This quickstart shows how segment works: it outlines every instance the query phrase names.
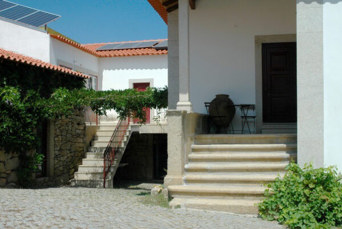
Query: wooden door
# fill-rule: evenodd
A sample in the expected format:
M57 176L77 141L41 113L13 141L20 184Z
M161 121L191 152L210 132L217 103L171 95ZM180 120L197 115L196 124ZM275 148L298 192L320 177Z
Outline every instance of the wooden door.
M150 85L150 83L133 83L133 88L139 91L145 91ZM150 108L144 108L144 109L146 113L146 123L150 123ZM134 123L137 123L139 120L138 119L134 119Z
M262 48L263 82L263 122L270 123L293 122L297 122L297 111L296 78L296 43L272 43L270 44L263 44Z

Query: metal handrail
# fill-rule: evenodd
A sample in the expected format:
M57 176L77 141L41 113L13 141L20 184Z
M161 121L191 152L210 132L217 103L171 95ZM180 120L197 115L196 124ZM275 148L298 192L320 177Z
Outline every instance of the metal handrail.
M120 150L120 147L125 136L130 123L130 118L128 118L124 120L120 119L116 126L116 127L108 144L104 152L104 157L103 178L103 186L105 189L106 182L106 178L114 162L116 153Z

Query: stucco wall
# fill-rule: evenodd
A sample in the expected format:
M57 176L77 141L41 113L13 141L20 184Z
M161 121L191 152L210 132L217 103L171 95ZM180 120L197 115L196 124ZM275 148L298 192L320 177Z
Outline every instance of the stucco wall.
M43 31L35 29L30 28L9 22L4 21L0 19L0 48L7 50L12 51L48 62L49 62L50 58L49 54L50 44L50 38L48 34Z
M205 113L206 111L203 103L212 100L216 94L224 93L229 95L235 103L251 103L255 104L256 100L255 69L256 69L255 52L255 36L265 35L286 34L296 34L296 0L260 0L256 1L244 0L212 0L210 1L199 1L196 5L196 9L190 11L190 97L193 107L194 112Z
M100 72L102 72L102 90L119 89L125 89L130 88L129 80L153 79L153 85L150 86L159 87L163 87L167 85L167 55L157 55L153 56L137 56L131 57L109 58L100 58L99 63ZM145 82L149 82L148 80Z
M71 46L53 38L51 38L51 54L50 52L51 63L57 65L63 65L86 74L91 74L97 76L98 74L98 58L90 54L78 49Z

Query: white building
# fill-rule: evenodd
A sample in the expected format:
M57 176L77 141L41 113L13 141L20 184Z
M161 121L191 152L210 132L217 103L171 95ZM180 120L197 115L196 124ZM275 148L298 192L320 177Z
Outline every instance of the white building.
M197 0L148 0L168 25L169 35L169 89L168 174L165 180L172 192L184 197L184 193L207 196L211 186L200 194L189 185L188 176L192 177L191 168L203 169L200 164L193 163L195 153L204 147L196 144L209 144L209 136L200 136L203 131L201 117L206 113L204 102L209 102L218 94L229 94L235 104L253 104L256 108L256 132L260 134L271 129L277 139L281 139L280 133L286 128L294 130L295 135L291 136L297 147L298 164L312 163L316 167L336 166L342 172L342 156L339 143L342 136L342 121L337 116L341 111L342 81L339 75L341 71L342 47L340 41L342 37L341 21L342 13L342 1L317 0L213 0L207 1ZM208 206L203 202L191 200L185 198L178 203L193 206ZM228 196L232 193L242 193L243 188L234 190L227 186L222 193ZM213 139L212 144L219 142L228 142L232 135ZM215 179L209 174L216 182L226 180L229 184L230 178L217 175ZM208 162L207 170L211 171L213 165ZM257 189L253 189L250 193L257 193ZM213 206L221 203L210 202ZM227 206L234 206L227 202Z

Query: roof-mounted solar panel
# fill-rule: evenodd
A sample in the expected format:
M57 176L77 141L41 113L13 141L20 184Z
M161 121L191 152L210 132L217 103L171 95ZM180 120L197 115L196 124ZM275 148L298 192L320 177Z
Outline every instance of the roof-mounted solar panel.
M102 46L97 49L97 51L114 50L112 49L114 49L121 44L108 44L103 46Z
M37 12L38 11L30 8L29 8L18 5L13 7L12 7L8 9L4 10L0 12L0 16L4 17L5 18L15 20L20 19L31 14L35 12Z
M0 17L7 19L13 20L19 22L29 25L33 26L38 27L42 26L59 18L60 16L28 7L10 2L4 0L0 0Z
M155 49L167 49L168 47L168 40L164 40L166 41L163 41L154 46Z
M16 4L8 2L1 0L0 1L0 11L7 9L16 5Z
M59 16L51 14L44 12L39 11L26 17L19 20L17 20L23 23L32 25L38 27L42 26L58 18L59 18Z
M108 44L98 48L97 51L114 50L132 49L145 48L150 48L158 42L155 41L148 41L144 42L131 42L115 44Z

